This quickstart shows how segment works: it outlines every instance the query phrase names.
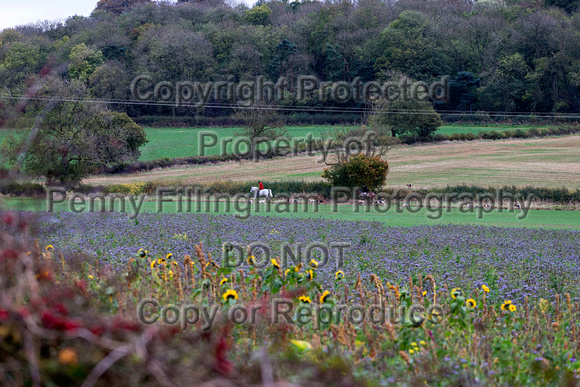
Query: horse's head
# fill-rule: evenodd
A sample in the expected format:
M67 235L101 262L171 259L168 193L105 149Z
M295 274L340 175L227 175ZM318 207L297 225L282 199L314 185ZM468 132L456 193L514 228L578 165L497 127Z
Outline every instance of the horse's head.
M252 193L258 190L258 187L252 186L250 192L251 193Z

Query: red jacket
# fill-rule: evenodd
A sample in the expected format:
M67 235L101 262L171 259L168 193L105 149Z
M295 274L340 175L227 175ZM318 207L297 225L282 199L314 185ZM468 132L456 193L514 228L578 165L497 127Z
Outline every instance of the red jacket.
M259 189L262 190L264 189L264 187L262 183L263 182L259 182Z

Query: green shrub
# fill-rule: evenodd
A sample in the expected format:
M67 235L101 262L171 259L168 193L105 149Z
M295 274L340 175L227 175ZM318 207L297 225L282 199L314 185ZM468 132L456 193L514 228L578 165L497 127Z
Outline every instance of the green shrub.
M471 141L476 139L478 137L473 133L455 133L448 135L448 140L458 141Z
M503 133L504 138L511 138L515 137L515 130L509 129L508 130L504 130Z
M418 142L419 140L418 136L411 134L401 134L403 135L399 135L398 139L404 144L412 144ZM429 139L424 140L428 142Z
M506 137L503 132L495 130L492 131L482 132L479 133L480 138L485 139L492 139L490 140L502 139Z
M433 141L446 141L450 140L450 136L446 134L440 133L435 133L433 137Z
M322 177L328 180L333 186L352 187L361 187L365 185L371 190L376 190L382 188L385 183L388 172L388 162L378 157L368 157L361 154L350 158L347 162L334 165L329 168L325 168Z
M24 196L29 196L27 197L36 196L45 196L45 190L43 185L37 183L27 182L19 183L21 182L11 182L6 185L0 187L0 193L5 195Z

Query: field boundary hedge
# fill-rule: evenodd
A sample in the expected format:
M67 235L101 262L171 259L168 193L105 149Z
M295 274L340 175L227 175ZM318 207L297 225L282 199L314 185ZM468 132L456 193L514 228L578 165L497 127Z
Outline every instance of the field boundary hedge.
M562 187L557 188L535 187L530 186L524 187L509 186L491 187L461 185L449 186L426 189L400 188L386 187L379 192L401 200L411 193L418 193L424 197L429 194L435 194L439 195L465 193L475 196L490 193L494 194L498 189L504 194L520 195L525 198L532 194L538 200L559 204L580 203L580 189L573 190ZM302 194L320 196L328 200L331 196L332 184L322 181L317 182L297 181L263 181L264 186L276 193ZM180 180L111 185L100 187L93 187L93 192L132 194L138 194L155 195L157 187L169 187L178 188L186 186ZM242 193L249 193L251 187L256 185L256 182L240 181L226 181L207 184L194 185L203 189L204 194L215 195L219 194L234 195ZM91 186L85 186L87 190Z
M426 189L400 188L389 187L383 188L380 192L393 197L401 199L411 193L418 193L424 197L428 194L435 194L440 195L456 193L465 193L474 196L486 193L494 193L501 189L504 194L520 195L526 198L531 195L539 200L556 204L580 203L580 189L573 190L562 187L557 188L535 187L530 186L524 187L507 186L497 187L490 187L462 185L449 186ZM81 185L73 191L89 195L101 193L105 194L144 195L154 196L158 187L180 188L187 187L201 187L203 195L215 195L219 194L231 196L242 193L249 193L251 187L257 183L246 181L226 181L188 186L180 180L172 180L170 181L152 181L141 183L130 183L116 184L104 186ZM315 195L329 200L332 186L328 182L320 181L316 182L298 181L263 181L264 185L276 193L283 193ZM13 182L5 186L0 187L0 194L21 197L45 197L45 186L37 183L25 183Z
M139 116L131 117L134 121L142 125L154 127L216 127L241 126L243 122L234 118L233 116L175 116L143 115ZM450 114L443 111L438 111L444 123L462 124L476 124L483 125L492 123L509 125L514 124L530 123L540 125L573 124L575 120L565 118L529 116L522 115L511 117L507 120L504 116L498 117L484 113L478 114ZM325 125L354 124L361 123L364 118L364 114L354 113L311 113L306 111L283 115L284 120L290 125Z
M524 197L532 195L539 200L559 204L580 203L580 189L573 190L562 187L557 188L535 187L530 186L524 187L507 186L497 187L470 186L466 185L450 186L426 189L397 188L387 187L380 192L401 199L411 193L417 193L423 196L430 194L439 194L466 193L474 196L486 193L493 193L500 188L504 194L520 195ZM136 183L116 184L104 186L81 185L73 191L86 194L114 194L139 195L144 194L154 196L158 187L168 187L179 188L187 186L180 180L173 180L169 181L153 181L142 183ZM328 182L286 181L263 181L264 185L276 193L282 192L296 194L317 195L329 200L332 186ZM190 187L200 187L204 194L215 195L219 194L234 195L242 193L248 193L255 182L240 181L236 182L230 181L196 185ZM23 182L11 182L10 184L0 187L0 194L18 197L46 197L45 186L39 183Z
M232 116L220 116L216 117L200 116L139 116L131 118L137 123L145 126L158 127L218 127L239 126L243 126L243 121L236 119ZM287 125L330 125L351 124L360 123L362 119L362 114L346 113L333 114L325 113L314 113L301 112L283 116Z
M20 197L45 197L45 186L41 184L37 183L29 182L20 182L14 181L4 185L0 185L0 194L13 196Z
M421 139L416 136L406 135L402 135L398 138L402 144L411 144L421 142L463 141L488 140L496 140L520 138L528 138L554 136L568 135L573 134L580 133L580 123L575 123L570 125L563 125L543 128L533 127L526 129L510 129L500 130L482 131L478 133L455 133L449 134L435 133L431 139Z

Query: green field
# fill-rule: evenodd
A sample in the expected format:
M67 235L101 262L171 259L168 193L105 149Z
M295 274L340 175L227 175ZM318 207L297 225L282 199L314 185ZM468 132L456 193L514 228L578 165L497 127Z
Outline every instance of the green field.
M241 130L237 127L187 128L156 128L146 127L145 129L149 143L142 147L140 161L146 161L165 158L200 156L198 141L199 132L208 131L217 133L219 138L234 137L236 132ZM529 129L532 125L501 125L497 124L481 125L453 125L443 125L437 132L442 134L465 133L478 133L484 131L516 129ZM304 138L311 133L314 138L320 137L324 132L341 128L341 126L321 125L295 126L286 127L289 136L293 138ZM218 145L208 148L204 154L208 155L219 154L221 149L218 141ZM0 143L3 143L8 134L18 132L9 129L0 130ZM228 153L232 153L232 144L228 143L226 149ZM242 146L239 150L243 151L247 149Z
M145 128L149 143L142 147L140 160L145 161L159 159L166 157L171 158L197 156L201 155L199 144L199 136L201 132L213 132L217 134L219 139L226 138L235 138L235 134L242 130L238 127L216 127L212 128ZM306 137L309 133L314 138L320 137L322 133L333 128L332 126L297 126L285 128L289 136L293 138ZM217 146L208 147L204 154L209 155L221 154L221 147L219 141ZM231 142L225 146L227 153L232 153L232 144ZM247 151L247 148L242 144L240 148L241 153Z
M536 210L530 210L524 219L518 219L520 212L515 210L511 212L507 210L483 213L480 219L475 208L467 212L461 212L456 208L452 208L450 212L444 210L439 213L434 210L418 209L398 208L394 206L389 209L359 206L356 212L354 205L339 205L334 210L332 205L319 205L317 211L311 203L306 210L301 202L294 207L280 207L281 204L272 203L269 210L263 205L240 203L237 212L234 202L227 210L225 202L219 203L219 208L215 208L215 203L200 202L199 209L193 201L190 212L194 217L196 213L223 214L229 214L244 218L249 215L312 218L323 218L339 220L360 221L375 221L394 226L407 226L449 224L466 224L486 226L517 227L560 229L565 228L580 229L580 213L576 211ZM30 211L46 211L46 201L42 199L5 199L3 207L7 209ZM159 212L157 202L145 201L140 212L187 213L187 207L184 202L180 211L177 206L177 202L165 203ZM54 205L54 211L69 211L72 209L65 203ZM126 211L128 216L134 214L128 201ZM119 201L114 209L119 210ZM101 206L98 201L95 208ZM85 211L89 208L87 203ZM77 210L81 209L80 205Z
M198 140L199 133L203 131L209 131L217 133L219 138L234 137L235 133L240 131L240 128L232 127L216 127L212 128L145 128L149 143L142 147L140 160L145 161L159 159L166 157L170 158L196 156L200 155ZM472 133L476 134L483 131L518 129L529 129L531 125L494 125L490 124L489 126L473 125L444 125L436 133L448 134L459 133ZM309 133L314 138L320 137L324 132L332 130L340 129L342 126L318 125L312 126L298 126L286 127L289 136L293 138L305 138ZM219 154L221 149L218 141L218 145L212 147L208 147L204 154L208 155ZM228 143L226 149L228 153L232 153L232 144ZM247 149L243 147L239 149L243 152Z

